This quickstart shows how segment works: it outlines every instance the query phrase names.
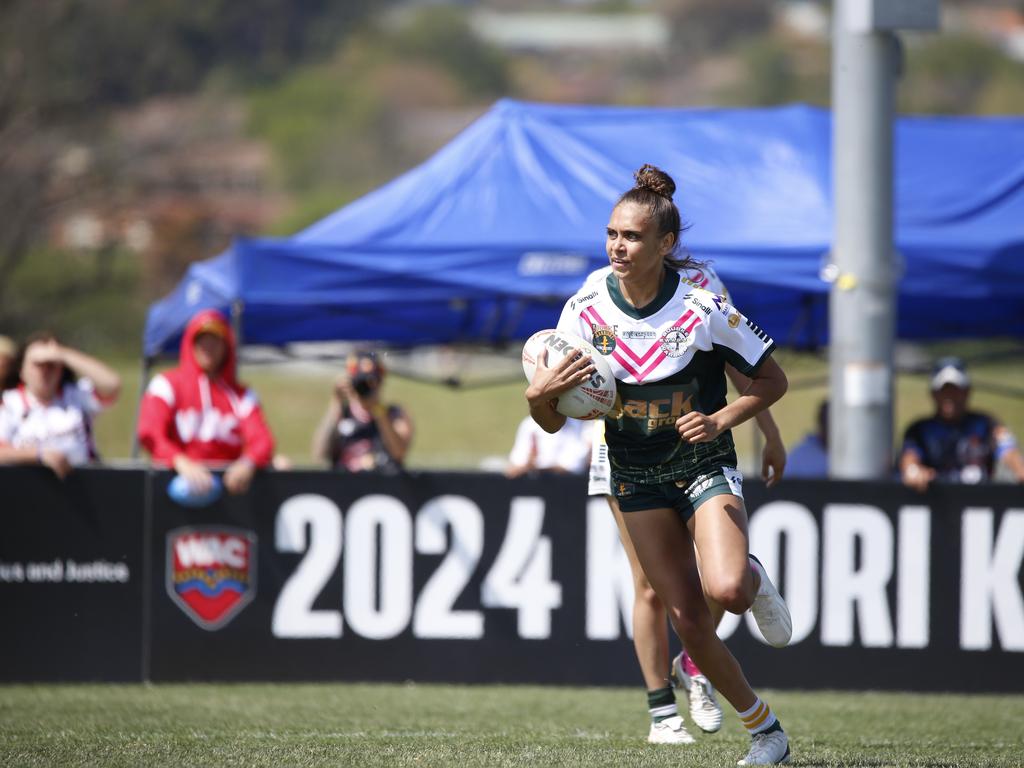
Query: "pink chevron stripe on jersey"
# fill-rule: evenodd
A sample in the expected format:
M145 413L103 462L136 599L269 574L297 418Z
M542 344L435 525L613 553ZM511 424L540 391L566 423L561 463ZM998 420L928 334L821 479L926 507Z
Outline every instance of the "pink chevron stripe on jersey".
M652 372L667 356L662 350L638 379L640 381ZM702 318L697 314L685 329L683 328L684 332L688 334L700 323L702 322ZM677 322L673 324L672 328L680 327L684 321L686 321L690 315L695 314L689 309Z
M643 356L639 356L619 338L611 355L630 374L639 381L643 381L660 363L666 356L656 341ZM670 328L680 328L692 315L693 319L683 330L688 334L703 320L698 313L696 316L692 309L688 309ZM607 325L594 306L590 305L580 313L580 317L591 324ZM639 370L655 352L659 353L651 363L644 370ZM636 368L619 352L620 348L636 363Z

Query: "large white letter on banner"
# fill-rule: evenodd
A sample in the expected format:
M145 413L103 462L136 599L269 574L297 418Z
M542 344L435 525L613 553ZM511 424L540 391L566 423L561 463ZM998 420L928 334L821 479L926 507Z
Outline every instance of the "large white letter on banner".
M1002 648L1009 651L1024 651L1024 599L1018 579L1024 555L1024 510L1007 510L1003 516L998 535L993 543L993 510L985 508L967 508L964 513L962 523L960 646L966 650L986 650L992 647L993 618Z
M845 646L853 644L855 615L860 615L860 642L866 647L885 647L893 644L893 630L886 587L893 574L893 532L890 520L881 509L865 505L831 504L824 508L824 555L822 626L823 645ZM860 567L856 568L856 554L858 540L860 545Z
M605 498L596 498L589 499L587 511L586 582L586 634L589 640L613 640L619 638L621 626L625 625L628 636L632 637L632 608L634 600L634 589L628 559L619 538L618 529L613 515Z

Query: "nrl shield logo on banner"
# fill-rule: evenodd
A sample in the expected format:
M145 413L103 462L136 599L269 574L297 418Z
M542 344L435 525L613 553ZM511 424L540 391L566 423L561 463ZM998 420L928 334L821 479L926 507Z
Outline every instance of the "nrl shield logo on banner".
M252 600L256 591L256 536L252 531L218 526L199 526L174 529L167 534L166 569L166 584L168 593L172 599L197 625L207 630L215 630L224 626Z

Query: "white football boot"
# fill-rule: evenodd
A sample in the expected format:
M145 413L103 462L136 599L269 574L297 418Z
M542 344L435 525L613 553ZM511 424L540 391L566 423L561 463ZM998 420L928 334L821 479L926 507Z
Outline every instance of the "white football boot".
M655 744L694 744L695 740L685 727L683 719L678 714L651 725L648 738L648 743Z
M758 765L771 765L788 763L790 759L790 753L788 738L783 730L779 729L774 731L760 733L753 735L750 749L746 757L738 761L737 765L741 766Z
M759 560L752 553L749 558L760 577L760 585L750 610L762 634L769 645L778 648L787 646L792 636L792 622L789 610L784 600L771 581Z
M691 677L686 671L682 652L673 659L671 675L676 687L685 690L688 698L690 715L693 721L703 732L712 733L718 731L721 727L723 719L723 712L714 692L714 688L704 675L696 675Z

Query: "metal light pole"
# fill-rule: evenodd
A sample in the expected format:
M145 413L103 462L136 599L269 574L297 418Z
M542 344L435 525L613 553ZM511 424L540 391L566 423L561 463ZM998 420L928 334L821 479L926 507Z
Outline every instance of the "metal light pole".
M831 272L833 282L830 299L830 398L829 435L830 477L864 479L887 477L892 469L893 344L895 333L895 297L898 278L893 240L893 167L892 130L895 111L895 84L900 52L897 29L935 29L938 25L938 0L836 0L833 7L833 51L832 58L834 229Z

